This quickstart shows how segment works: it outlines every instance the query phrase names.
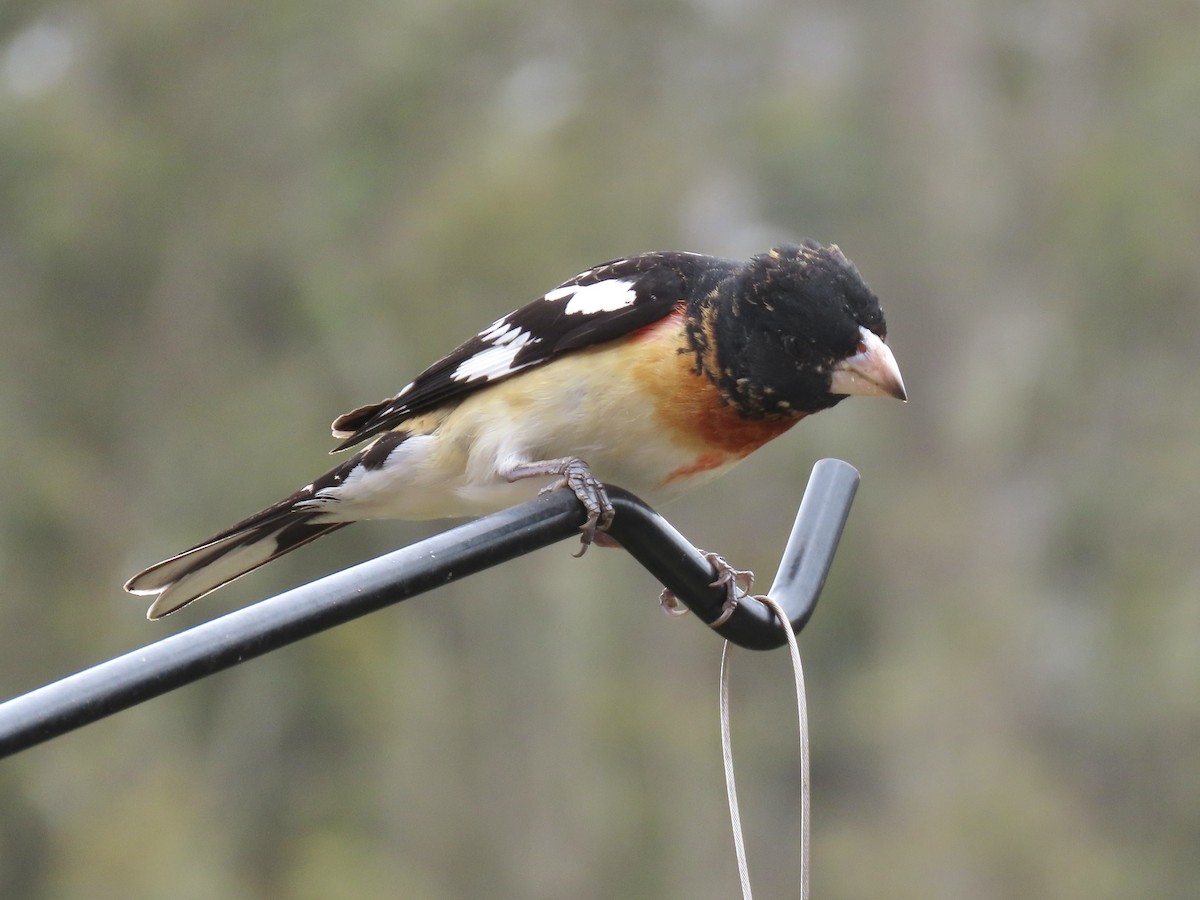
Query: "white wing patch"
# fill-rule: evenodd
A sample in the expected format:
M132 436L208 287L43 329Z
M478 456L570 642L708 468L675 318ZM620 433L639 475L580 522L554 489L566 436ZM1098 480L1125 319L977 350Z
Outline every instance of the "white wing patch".
M633 287L634 281L627 279L610 279L583 286L571 285L560 287L545 295L544 300L551 302L567 299L564 311L566 315L591 314L616 311L629 306L635 302L637 295Z
M462 382L499 379L525 367L529 363L515 364L515 359L524 346L540 343L545 339L513 322L513 318L526 310L519 310L501 317L478 335L478 339L489 345L458 365L450 375L451 381ZM563 310L564 315L590 315L617 311L633 304L637 298L634 279L610 279L583 286L569 284L556 288L543 296L542 303L564 303Z
M498 342L498 338L503 336L509 329L508 323L511 313L503 316L495 321L486 329L477 336L482 340L494 343Z
M492 345L460 363L450 376L453 381L466 382L478 379L489 380L505 376L516 370L513 364L517 353L527 344L540 342L529 332L508 324L503 317L479 335Z

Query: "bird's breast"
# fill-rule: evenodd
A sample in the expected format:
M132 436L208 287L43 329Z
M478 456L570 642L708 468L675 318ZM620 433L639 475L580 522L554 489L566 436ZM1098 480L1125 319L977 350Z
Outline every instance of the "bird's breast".
M674 486L698 478L713 477L792 427L803 415L743 416L724 396L708 376L702 372L682 330L675 327L654 339L647 339L638 349L631 370L632 381L653 400L656 421L664 436L680 448L678 463L660 480L663 486Z

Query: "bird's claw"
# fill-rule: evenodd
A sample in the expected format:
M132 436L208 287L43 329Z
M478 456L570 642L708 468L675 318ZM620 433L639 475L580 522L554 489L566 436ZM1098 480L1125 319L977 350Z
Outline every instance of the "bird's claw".
M675 593L667 588L663 588L659 598L660 606L665 614L672 617L679 617L687 614L689 611L687 607L683 605Z
M712 587L725 587L726 597L722 605L720 615L709 626L717 627L727 622L735 610L741 597L749 596L754 583L754 573L749 570L736 569L715 552L701 551L703 556L713 567L718 577L708 585ZM665 587L659 596L660 604L664 612L672 616L686 615L687 608L683 606L675 593Z
M543 494L566 487L572 491L588 513L588 518L581 527L581 546L575 557L581 557L596 539L598 531L606 531L611 525L615 515L615 510L602 484L583 460L578 458L570 458L564 462L559 478L539 491Z
M716 553L704 552L704 557L714 568L718 574L717 578L710 583L711 587L725 586L727 598L723 601L721 614L709 626L717 627L727 622L737 607L740 596L748 596L753 586L754 576L753 571L736 569Z

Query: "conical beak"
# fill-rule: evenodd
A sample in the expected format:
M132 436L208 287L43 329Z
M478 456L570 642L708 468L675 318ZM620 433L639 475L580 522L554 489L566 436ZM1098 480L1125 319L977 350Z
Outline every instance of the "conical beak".
M865 328L861 328L861 339L858 352L835 365L831 372L830 393L844 395L887 396L906 401L907 396L899 368L889 347L876 335Z

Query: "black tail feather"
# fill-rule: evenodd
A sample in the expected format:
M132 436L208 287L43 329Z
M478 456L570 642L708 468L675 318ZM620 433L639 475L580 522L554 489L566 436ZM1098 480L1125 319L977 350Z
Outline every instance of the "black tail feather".
M157 595L147 614L149 619L156 619L166 615L243 575L319 537L345 526L348 522L314 522L321 512L297 508L290 498L250 517L194 547L155 565L134 576L124 587L134 594Z

